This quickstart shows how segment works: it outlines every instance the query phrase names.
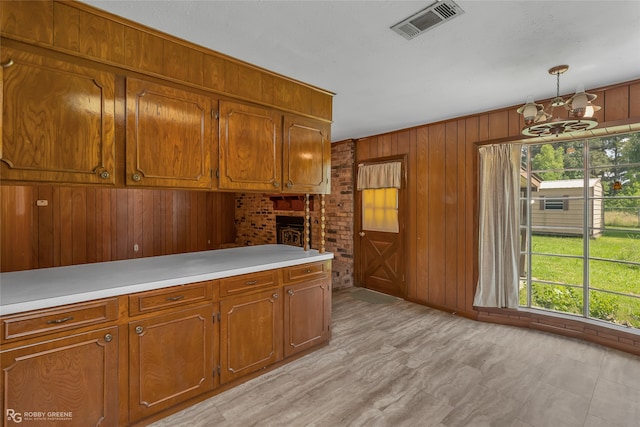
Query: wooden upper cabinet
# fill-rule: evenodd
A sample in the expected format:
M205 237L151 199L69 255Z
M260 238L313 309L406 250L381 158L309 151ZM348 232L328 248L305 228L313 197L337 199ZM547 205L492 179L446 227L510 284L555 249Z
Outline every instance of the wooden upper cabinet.
M219 130L220 134L219 155L219 188L225 190L248 190L280 192L282 187L281 176L282 154L281 115L274 110L256 107L236 102L226 101L221 101L219 115Z
M126 124L126 185L131 186L154 186L211 189L212 175L211 153L215 144L215 134L212 130L212 99L208 96L180 89L131 78L127 78L126 86L127 119Z
M1 53L2 75L2 134L0 172L4 180L21 181L39 181L64 183L115 184L114 96L115 76L110 73L23 51L4 46Z
M329 124L316 120L285 115L284 123L283 170L283 179L284 183L283 192L304 193L330 193L330 175L331 153Z

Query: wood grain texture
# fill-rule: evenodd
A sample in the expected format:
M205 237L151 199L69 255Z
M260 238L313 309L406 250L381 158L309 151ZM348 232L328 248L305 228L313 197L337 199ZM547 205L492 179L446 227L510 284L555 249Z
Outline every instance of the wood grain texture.
M215 249L224 244L233 243L235 239L234 220L234 194L194 192L179 190L124 189L50 186L23 186L3 185L0 189L1 214L0 233L0 271L4 272L134 258ZM36 200L45 200L48 206L36 206ZM138 251L133 250L137 243Z
M311 119L286 115L284 119L283 166L283 192L320 194L328 192L331 161L331 144L329 132L330 126L323 122Z
M134 72L150 74L196 85L205 90L210 90L239 98L330 121L332 117L332 93L252 65L125 19L80 2L45 0L13 1L0 1L0 33L3 37L39 45L50 46L73 55L110 65L121 66Z
M115 152L114 121L115 107L115 78L113 74L55 59L5 47L1 50L3 63L12 60L13 65L3 70L2 81L3 100L12 100L3 104L2 149L2 180L70 182L101 184L113 184L115 180L114 162ZM108 172L107 176L101 177L101 172Z
M180 402L211 390L214 384L213 375L214 368L212 318L214 305L209 304L161 315L129 323L129 374L130 382L129 421L133 422Z
M478 275L477 255L478 247L478 181L478 156L476 143L519 135L521 123L515 107L499 110L361 139L356 143L356 163L362 162L388 154L407 154L408 176L407 185L408 211L406 255L408 299L436 307L474 317L473 299ZM640 83L635 81L595 91L603 108L599 112L599 121L621 120L640 116ZM358 224L359 206L356 206L354 223ZM356 267L360 249L356 243Z
M121 24L97 15L81 11L80 14L79 37L79 50L83 55L115 63L123 63L125 58L125 27ZM56 21L56 28L61 27Z
M0 30L1 34L17 38L18 39L47 45L51 45L53 41L53 3L49 0L26 0L22 1L4 1L0 2Z
M220 132L219 155L219 188L227 190L241 190L246 189L279 192L283 189L282 176L282 116L275 111L237 102L225 101L220 101L220 115L219 126Z
M118 426L118 327L114 326L93 332L80 334L57 340L53 340L34 346L26 346L2 353L1 360L2 370L0 374L5 390L10 391L3 399L3 407L11 408L21 413L37 408L41 412L72 412L71 419L40 423L52 425L87 426L91 425ZM104 340L105 334L110 334L114 341L108 342Z
M222 300L220 304L221 313L220 330L220 362L221 370L220 383L223 384L265 367L280 360L282 356L282 289L274 289L248 295L241 295Z
M211 112L213 99L208 96L129 77L127 81L126 166L126 181L129 186L137 185L188 188L211 188L212 182L211 159L211 148L214 143Z
M53 5L54 21L56 24L54 27L53 42L54 46L60 47L72 51L78 52L80 47L80 16L81 12L77 9L65 3L55 2Z

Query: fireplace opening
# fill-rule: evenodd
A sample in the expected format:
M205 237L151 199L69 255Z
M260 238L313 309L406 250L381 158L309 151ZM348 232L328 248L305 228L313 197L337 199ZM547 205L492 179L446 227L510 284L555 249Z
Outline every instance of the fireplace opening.
M300 247L304 247L304 217L294 216L276 216L276 227L277 243ZM308 237L311 238L311 233Z

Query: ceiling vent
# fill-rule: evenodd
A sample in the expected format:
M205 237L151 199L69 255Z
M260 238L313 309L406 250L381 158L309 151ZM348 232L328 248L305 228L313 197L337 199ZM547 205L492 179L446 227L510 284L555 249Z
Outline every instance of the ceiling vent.
M450 0L439 1L394 25L390 28L408 40L412 39L426 31L431 29L464 13L464 10L454 2Z

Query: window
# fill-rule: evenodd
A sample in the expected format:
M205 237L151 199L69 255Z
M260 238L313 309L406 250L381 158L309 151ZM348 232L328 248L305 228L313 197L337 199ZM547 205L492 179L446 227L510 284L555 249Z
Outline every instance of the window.
M543 203L544 210L565 210L564 204L565 206L565 204L564 200L560 199L548 199L544 198Z
M362 226L363 230L384 232L399 233L398 216L398 188L380 188L378 189L366 189L362 190Z
M554 311L640 329L640 218L640 132L582 140L525 145L522 150L521 211L520 306Z

